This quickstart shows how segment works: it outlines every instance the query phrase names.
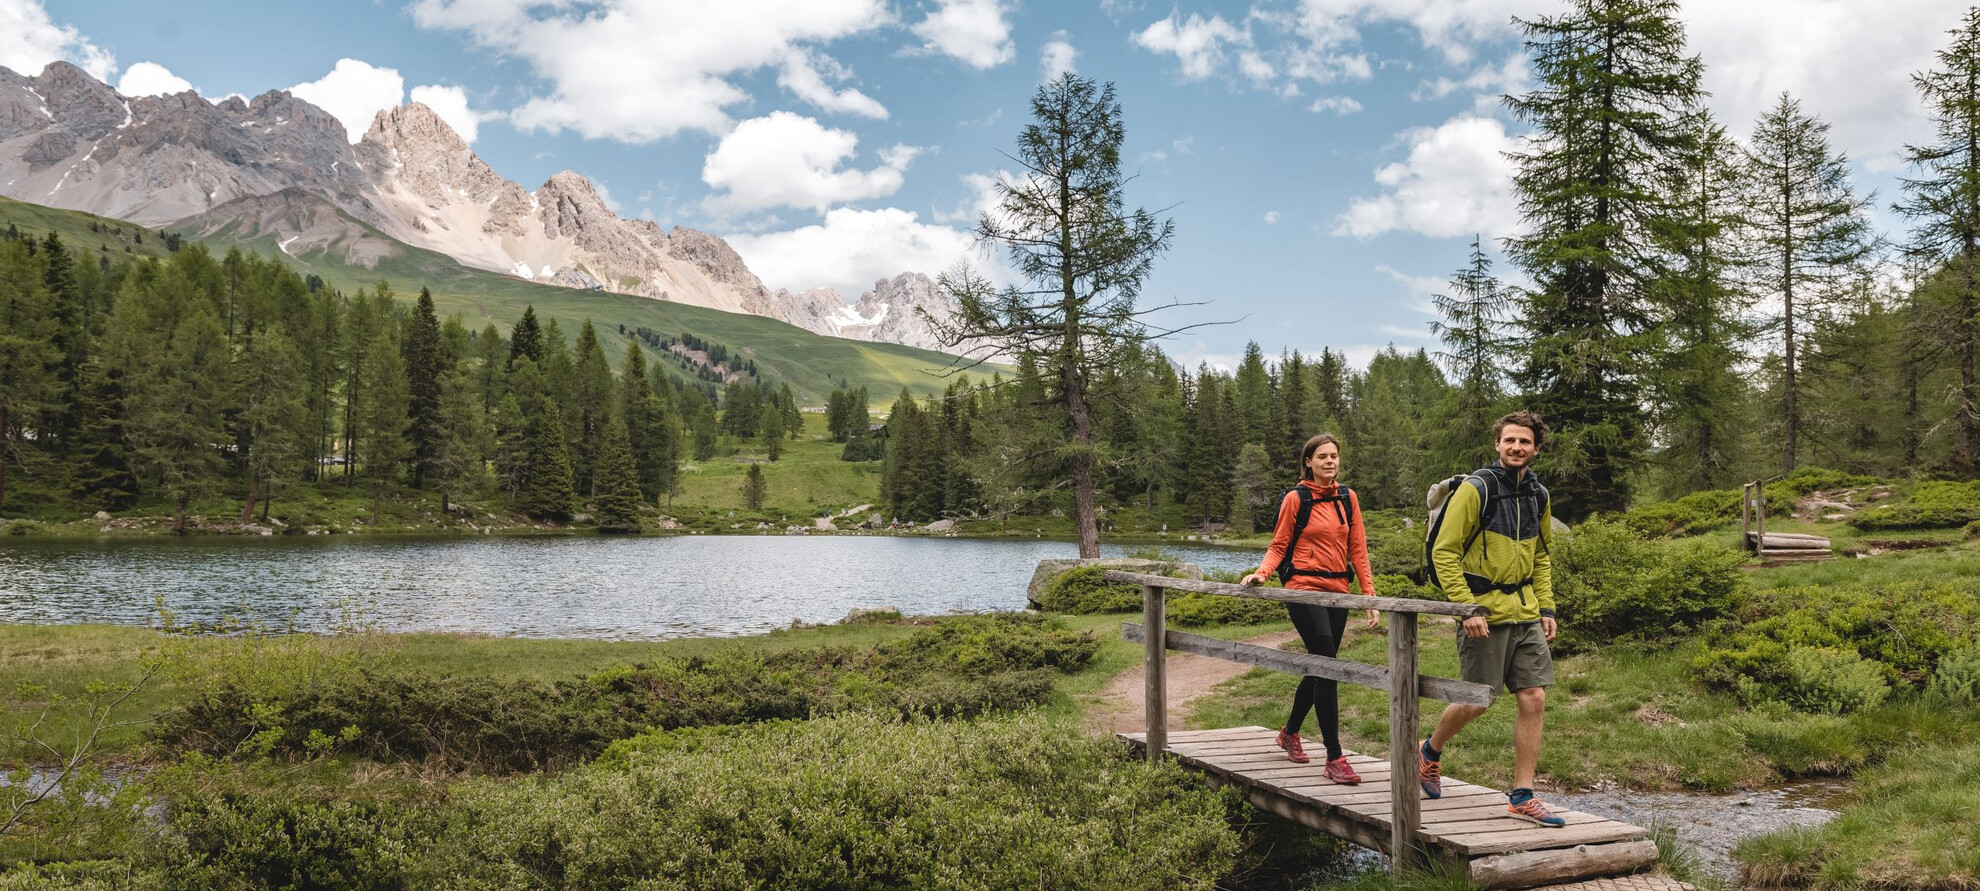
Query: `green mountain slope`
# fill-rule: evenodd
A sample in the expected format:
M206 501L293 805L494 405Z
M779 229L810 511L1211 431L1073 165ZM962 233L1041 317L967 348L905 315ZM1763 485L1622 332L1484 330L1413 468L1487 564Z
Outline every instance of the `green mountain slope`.
M406 245L305 193L289 192L238 201L172 227L171 231L218 254L234 248L278 259L302 273L319 275L329 286L351 291L386 281L400 299L411 300L422 286L431 289L440 314L459 313L471 329L492 321L505 330L520 318L525 305L533 305L544 324L555 318L572 341L584 320L592 320L615 366L631 338L620 333L643 327L673 338L689 332L753 359L766 380L790 384L802 404L819 405L838 384L866 387L877 405L889 404L903 387L921 397L941 392L950 380L943 375L954 359L946 354L898 345L826 337L771 319L617 294L555 287L465 267L443 254ZM101 241L114 253L129 245L133 253L154 256L164 253L163 240L148 232L140 245L130 243L136 224L0 198L0 230L12 223L38 234L53 229L68 244L90 247ZM90 223L122 228L125 241L90 231Z

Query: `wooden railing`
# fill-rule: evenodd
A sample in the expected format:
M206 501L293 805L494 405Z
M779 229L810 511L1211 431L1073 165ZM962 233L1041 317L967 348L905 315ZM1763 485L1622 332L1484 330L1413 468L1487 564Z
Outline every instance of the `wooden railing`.
M1145 643L1147 750L1150 760L1167 751L1165 652L1172 649L1285 672L1388 690L1392 807L1390 848L1392 869L1403 870L1424 862L1424 854L1416 839L1421 824L1417 776L1418 697L1485 707L1493 703L1494 692L1490 686L1418 674L1417 615L1426 614L1458 617L1487 616L1489 611L1483 606L1413 599L1304 591L1182 579L1114 570L1103 573L1108 580L1139 585L1143 589L1144 624L1123 623L1123 638ZM1296 654L1259 646L1172 631L1165 629L1165 597L1168 590L1351 609L1373 609L1390 613L1387 667L1310 654Z
M1756 481L1743 484L1741 499L1742 531L1741 548L1758 555L1763 546L1765 536L1767 503L1764 491L1765 481Z

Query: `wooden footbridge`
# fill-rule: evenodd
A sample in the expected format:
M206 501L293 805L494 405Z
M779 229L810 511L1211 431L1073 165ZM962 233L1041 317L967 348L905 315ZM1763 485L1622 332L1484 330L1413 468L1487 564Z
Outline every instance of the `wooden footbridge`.
M1557 812L1568 821L1563 828L1545 828L1507 816L1505 792L1445 777L1441 799L1423 800L1416 778L1419 697L1486 707L1495 698L1489 686L1422 675L1417 672L1417 615L1484 616L1484 607L1421 600L1248 587L1108 570L1107 579L1141 585L1144 595L1144 624L1124 623L1124 638L1145 643L1147 732L1120 734L1128 744L1152 757L1169 757L1208 776L1212 784L1240 786L1255 807L1388 855L1393 869L1404 870L1434 862L1463 867L1476 887L1487 888L1562 886L1551 891L1672 891L1688 887L1660 874L1646 873L1657 861L1657 848L1645 829L1581 812ZM1389 759L1347 754L1364 781L1355 787L1335 784L1322 777L1320 762L1291 764L1276 744L1276 730L1256 726L1170 733L1167 727L1164 665L1167 650L1193 653L1281 671L1385 689L1390 693ZM1209 638L1164 629L1166 591L1171 590L1355 609L1375 609L1390 613L1388 667Z

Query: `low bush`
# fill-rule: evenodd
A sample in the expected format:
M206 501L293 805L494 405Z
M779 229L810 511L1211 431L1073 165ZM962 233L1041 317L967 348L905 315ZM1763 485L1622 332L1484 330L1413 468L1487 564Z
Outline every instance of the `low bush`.
M1624 523L1594 519L1579 526L1573 535L1555 537L1550 554L1555 601L1562 630L1555 647L1568 654L1595 644L1622 639L1659 640L1683 633L1731 613L1749 587L1740 569L1745 556L1736 550L1701 541L1648 542Z
M1099 566L1085 566L1062 573L1050 583L1040 595L1039 605L1044 611L1072 615L1137 611L1142 608L1142 593L1139 586L1123 582L1110 581L1103 577L1108 568Z
M1963 537L1969 539L1980 538L1980 520L1976 520L1967 524L1963 528Z
M1786 679L1782 692L1787 703L1803 711L1816 714L1839 715L1863 710L1881 703L1891 690L1881 666L1864 659L1852 650L1830 647L1792 647L1787 650L1784 664Z
M974 723L898 722L867 714L749 728L650 734L617 745L596 765L556 777L509 782L473 781L455 788L447 826L435 840L425 873L454 887L481 889L734 889L772 887L879 889L910 887L1109 889L1212 888L1238 853L1239 840L1226 821L1231 798L1209 791L1175 765L1127 759L1117 745L1032 716Z
M427 841L443 824L438 806L294 790L279 782L257 786L234 784L223 790L196 783L175 791L166 815L172 831L161 835L160 841L133 853L139 876L138 887L160 891L261 891L265 889L321 889L325 891L398 891L418 886L409 882L425 860Z
M1708 638L1706 651L1692 661L1692 676L1709 687L1739 694L1747 702L1774 700L1810 707L1853 702L1876 696L1863 678L1873 669L1887 685L1922 686L1946 656L1980 636L1980 597L1968 586L1946 583L1900 582L1873 589L1814 586L1772 589L1752 595L1738 613L1737 621L1715 628ZM1862 665L1831 655L1795 654L1805 650L1828 650L1854 654Z
M550 684L437 674L385 666L339 671L310 686L271 690L247 678L220 679L159 716L152 735L171 749L221 757L356 755L373 759L430 762L465 769L508 772L560 766L592 758L609 743L652 728L674 728L798 719L856 708L883 710L906 716L954 717L1029 707L1051 695L1053 671L1074 671L1089 663L1100 646L1089 632L1072 632L1043 617L1014 614L947 617L905 639L867 650L825 648L768 653L738 648L651 664L625 665Z
M1972 706L1980 703L1980 644L1968 644L1952 650L1943 655L1933 673L1929 688L1933 693L1951 703L1963 706Z
M1928 509L1960 509L1971 510L1980 509L1980 481L1959 482L1937 481L1928 481L1917 484L1910 498L1912 507Z
M1698 535L1739 519L1739 491L1727 489L1696 492L1677 499L1644 506L1632 510L1618 517L1621 523L1640 535L1651 538L1664 538Z
M1980 521L1980 505L1954 507L1950 506L1934 507L1904 506L1874 508L1856 513L1847 520L1849 525L1860 530L1871 531L1958 528Z

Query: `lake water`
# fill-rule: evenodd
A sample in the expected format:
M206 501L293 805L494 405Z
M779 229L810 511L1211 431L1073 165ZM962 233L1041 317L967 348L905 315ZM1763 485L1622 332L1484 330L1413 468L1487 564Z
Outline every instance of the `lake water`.
M390 631L449 631L525 637L643 640L762 633L795 622L837 622L854 609L892 607L911 615L1018 609L1038 560L1077 556L1072 542L883 537L765 536L422 538L336 536L106 539L97 541L0 539L0 623L157 625L160 603L182 622L214 623L231 618L308 631L332 631L356 622ZM1164 552L1209 569L1255 568L1261 554L1253 550L1167 545ZM1128 548L1106 545L1103 556L1121 556Z

